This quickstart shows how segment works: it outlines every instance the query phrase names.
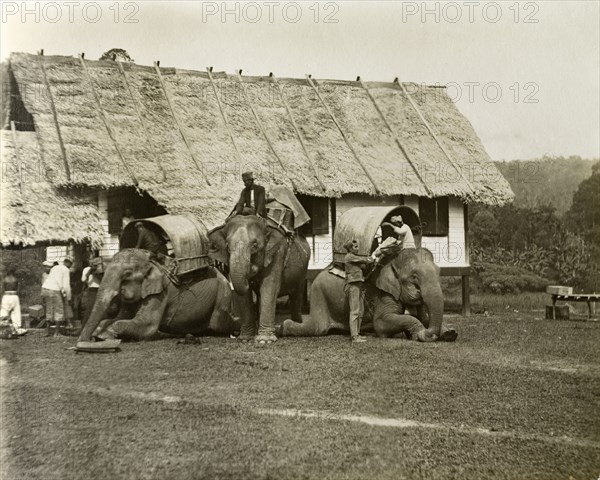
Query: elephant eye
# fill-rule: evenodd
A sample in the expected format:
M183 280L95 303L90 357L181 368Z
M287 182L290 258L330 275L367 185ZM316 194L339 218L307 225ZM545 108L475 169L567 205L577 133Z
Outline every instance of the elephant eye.
M133 272L130 270L125 270L122 277L125 279L129 279L132 275Z

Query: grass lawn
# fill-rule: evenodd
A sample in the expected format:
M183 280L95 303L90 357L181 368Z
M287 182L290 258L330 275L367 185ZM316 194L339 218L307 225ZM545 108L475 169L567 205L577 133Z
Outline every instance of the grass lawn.
M263 349L227 338L204 338L201 345L179 345L174 338L124 345L120 354L77 354L65 349L75 344L75 338L46 338L36 332L18 340L0 340L2 363L2 478L19 480L118 479L416 479L461 478L586 479L595 480L600 473L600 322L545 321L531 314L513 313L447 319L459 329L459 339L453 344L421 344L399 339L375 339L353 347L345 336L283 340Z

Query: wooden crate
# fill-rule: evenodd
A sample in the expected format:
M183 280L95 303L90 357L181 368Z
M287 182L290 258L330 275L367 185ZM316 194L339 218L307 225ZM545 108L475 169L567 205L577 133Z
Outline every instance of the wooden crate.
M573 287L563 286L548 286L546 290L547 293L553 295L571 295L573 292Z

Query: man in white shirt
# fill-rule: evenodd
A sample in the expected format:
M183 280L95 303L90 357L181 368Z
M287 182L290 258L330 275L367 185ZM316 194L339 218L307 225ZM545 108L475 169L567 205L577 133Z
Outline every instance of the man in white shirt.
M390 222L383 222L381 226L390 227L393 233L382 242L377 249L373 252L372 257L379 262L383 256L392 252L396 251L399 246L402 250L410 248L416 248L416 246L412 232L410 227L404 223L401 216L399 215L391 217Z
M59 336L59 326L65 321L65 302L71 301L70 271L73 261L70 257L66 257L62 264L57 265L52 268L42 286L42 294L46 301L46 318L48 322L48 328L52 324L56 325L55 336Z
M382 225L390 226L394 232L397 239L402 242L402 249L416 248L416 246L412 232L409 226L404 223L402 217L399 215L391 217L390 223L386 222L382 223Z
M103 265L101 257L97 257L92 259L89 266L83 269L81 280L86 287L84 294L84 312L82 325L85 325L90 315L95 302L98 290L101 282L103 271Z

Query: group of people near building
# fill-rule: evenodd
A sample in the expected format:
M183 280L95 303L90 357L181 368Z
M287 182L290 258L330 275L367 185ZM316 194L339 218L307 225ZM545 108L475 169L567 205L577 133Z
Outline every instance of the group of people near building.
M47 260L42 263L44 270L41 279L41 296L44 309L47 334L57 336L69 326L74 315L71 303L73 299L71 280L71 269L73 265L73 259L68 256L60 262ZM19 297L19 285L14 271L8 271L3 279L3 292L0 309L1 335L8 339L27 334L28 330L24 329ZM91 312L101 280L103 271L103 265L101 257L96 257L90 260L90 264L83 269L81 280L84 286L81 302L83 316L81 323L85 323Z
M377 246L371 255L360 255L361 246L357 239L351 239L344 246L347 252L345 256L345 290L349 304L349 323L352 343L363 343L367 339L359 334L364 312L364 283L366 278L389 252L402 248L415 248L415 242L410 227L404 223L401 216L397 215L380 225L390 229L391 234ZM61 328L69 321L68 310L72 296L70 280L70 270L73 264L72 258L66 257L62 263L46 261L42 264L47 268L42 281L42 293L49 333L53 327L56 336ZM245 215L250 214L266 217L266 197L264 187L255 184L252 172L246 172L241 175L245 186L228 219L239 214ZM15 334L21 335L27 332L22 326L17 280L12 272L7 272L3 281L3 294L1 305L0 318L4 319L8 318L15 330ZM103 270L102 258L92 258L89 265L83 269L81 280L84 285L83 300L83 324L87 320L93 307L102 278ZM159 257L169 255L165 239L149 228L141 221L137 221L135 225L137 236L136 248L148 250ZM128 208L123 219L123 227L134 219Z

